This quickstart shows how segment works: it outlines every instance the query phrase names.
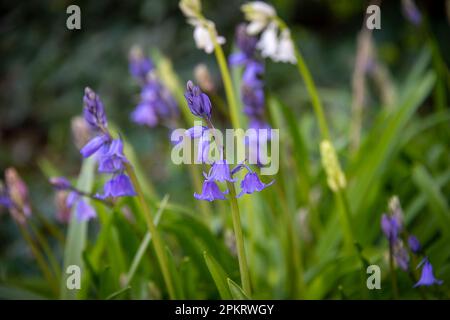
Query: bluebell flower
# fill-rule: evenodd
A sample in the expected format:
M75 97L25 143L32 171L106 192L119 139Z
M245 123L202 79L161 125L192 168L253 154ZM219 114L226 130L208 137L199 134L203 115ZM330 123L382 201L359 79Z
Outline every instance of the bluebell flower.
M154 69L153 62L149 58L145 57L142 51L139 47L134 47L130 50L129 59L129 70L132 76L140 81L145 82L148 73Z
M113 173L124 170L124 164L128 162L123 152L123 144L121 139L114 139L111 143L109 147L108 151L102 154L99 160L99 169L98 169L100 173Z
M131 118L135 123L152 127L156 126L161 121L174 119L178 114L178 107L176 101L167 89L159 81L154 74L150 74L142 88L140 97L140 101L138 105L131 115Z
M398 236L400 232L400 225L397 218L391 215L383 214L381 220L381 227L383 232L389 241L392 243L397 240Z
M235 37L237 46L239 48L239 52L234 53L230 55L229 60L229 64L233 66L236 65L240 65L248 63L254 57L256 50L256 46L258 39L256 36L250 35L247 33L245 24L240 24L236 29L236 33Z
M412 235L411 234L408 238L408 244L411 251L415 253L419 253L421 249L421 245L419 241L416 236Z
M413 24L417 26L420 25L422 18L421 14L413 0L402 0L402 5L403 11L407 19Z
M427 258L424 258L417 268L421 267L422 265L422 269L421 276L419 280L414 286L414 287L423 286L430 286L435 284L440 285L444 282L443 281L435 278L433 272L433 268L431 264L428 260Z
M228 190L224 192L221 191L218 186L214 181L215 180L206 179L203 184L202 190L201 194L194 193L194 197L199 200L206 200L212 202L210 201L219 200L226 200L225 196L228 192Z
M99 130L103 131L107 126L107 121L105 112L103 104L100 98L93 90L88 87L85 88L85 93L83 98L84 106L83 112L84 118L91 128L96 131Z
M229 166L226 160L218 160L216 161L215 161L211 168L208 178L216 181L223 182L227 181L231 182L235 182L236 180L231 178L231 173L229 167Z
M108 135L104 134L100 134L91 139L80 151L80 152L84 158L87 158L98 152L98 151L109 144L111 139Z
M75 212L75 215L78 221L87 221L91 219L96 217L96 213L94 208L90 205L87 202L78 192L74 191L68 194L66 202L68 208L74 208Z
M210 100L208 96L202 92L200 88L194 85L192 81L188 81L187 84L186 90L184 95L187 102L190 110L193 115L200 117L210 119L211 115L212 108Z
M120 197L129 196L135 196L136 194L130 179L127 175L123 174L118 174L108 181L106 183L104 186L104 193L98 197L101 199Z
M260 181L259 177L258 176L255 172L248 172L244 178L241 182L241 191L237 197L239 198L240 197L245 194L251 194L257 191L261 191L274 183L274 181L269 182L271 183L265 184Z
M67 178L63 177L53 177L49 180L53 187L54 187L58 190L68 190L72 188L72 184L71 183Z

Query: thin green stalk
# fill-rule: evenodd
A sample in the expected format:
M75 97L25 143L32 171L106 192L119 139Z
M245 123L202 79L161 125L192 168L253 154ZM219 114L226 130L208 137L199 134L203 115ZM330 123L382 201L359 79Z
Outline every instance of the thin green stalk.
M346 195L344 190L340 189L335 193L341 209L339 209L341 221L343 227L345 243L347 248L350 253L355 249L355 245L353 229L351 219L351 214L350 209Z
M58 295L58 286L55 279L52 274L51 270L42 254L35 245L25 226L19 223L18 224L19 228L22 235L25 240L29 246L37 262L37 263L43 274L56 296Z
M217 61L220 69L228 104L230 108L231 121L235 129L242 128L240 122L238 106L236 95L233 86L230 74L225 56L221 46L217 43L214 30L213 32L209 27L209 31L214 43L214 50Z
M153 239L153 244L157 257L171 300L176 298L174 283L173 284L169 269L167 257L165 248L164 248L162 239L157 229L153 218L139 183L136 175L132 167L128 164L126 164L126 171L131 180L134 187L136 191L139 202L140 202L141 208L144 212L144 216L149 230L152 235Z
M297 60L297 64L298 70L305 83L309 95L310 95L313 108L318 122L320 131L323 139L329 139L329 131L323 108L315 85L310 72L307 66L299 49L295 46L295 55Z
M398 299L399 295L397 283L397 278L396 271L394 265L393 250L393 246L390 240L389 242L389 262L391 278L393 293L393 295L394 299Z
M232 216L233 224L236 240L238 259L242 285L245 294L250 297L251 293L250 276L245 253L244 240L241 223L239 209L236 197L236 193L234 183L226 181L230 192L230 197L232 212Z

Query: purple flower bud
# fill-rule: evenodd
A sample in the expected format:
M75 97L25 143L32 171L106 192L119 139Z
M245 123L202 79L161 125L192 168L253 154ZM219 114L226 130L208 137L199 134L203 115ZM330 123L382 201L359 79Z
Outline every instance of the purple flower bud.
M80 151L80 152L83 156L85 158L89 157L98 151L103 147L110 141L110 137L106 135L102 134L91 139Z
M422 265L423 265L420 279L419 280L414 286L414 287L423 286L430 286L435 284L440 285L444 282L443 281L435 278L433 272L433 268L431 264L426 257L417 267L418 268Z
M189 107L192 114L199 117L204 117L210 120L212 107L208 96L206 94L202 93L199 87L194 85L192 81L188 81L187 84L186 91L184 95Z
M412 252L416 253L420 252L421 248L421 245L419 241L416 236L412 235L411 234L408 238L408 244Z
M392 243L397 240L400 231L400 227L397 220L393 217L386 214L383 214L381 220L381 227L383 232L389 241Z
M53 187L57 189L58 190L67 190L72 188L72 185L68 179L64 177L53 177L49 180Z
M107 121L105 112L103 104L100 98L93 90L86 86L85 90L85 94L83 98L84 106L83 114L86 121L91 127L92 129L97 130L104 130L107 126Z
M210 172L208 176L208 179L210 179L221 182L227 181L231 182L235 182L237 180L233 179L232 179L230 171L229 166L226 160L217 160L212 166Z
M107 152L104 153L100 158L99 165L99 169L98 169L100 173L113 173L124 170L124 163L128 162L123 152L123 142L119 139L114 139L111 143Z
M203 184L202 190L201 194L194 193L194 197L199 200L206 200L212 202L210 201L219 200L226 200L225 196L228 192L228 190L224 192L221 192L221 191L216 183L212 180L206 179Z
M271 183L265 184L260 181L260 180L257 174L253 172L248 172L244 178L241 182L241 191L237 197L239 198L240 197L245 194L251 194L255 192L256 191L261 191L275 182L273 181L269 182Z
M99 197L103 199L119 197L130 196L135 196L136 194L130 179L127 175L123 174L119 174L107 182L104 187L104 194Z
M147 75L150 71L154 69L154 65L150 59L145 57L140 47L134 47L130 50L129 59L129 70L132 76L142 81L145 81Z

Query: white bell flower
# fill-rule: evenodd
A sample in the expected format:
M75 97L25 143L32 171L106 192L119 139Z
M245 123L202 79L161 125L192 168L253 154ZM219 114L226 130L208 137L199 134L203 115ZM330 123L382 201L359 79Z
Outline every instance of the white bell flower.
M203 49L208 55L214 51L214 42L211 36L207 26L203 23L195 23L195 27L193 35L196 45L198 49ZM225 44L225 38L221 36L217 35L214 25L212 23L212 30L214 30L216 42L220 45ZM208 22L211 23L213 22Z
M269 57L275 60L274 58L277 54L278 47L277 28L276 24L275 23L271 23L264 31L261 35L260 39L257 44L257 48L261 51L261 55L266 58L267 57Z
M294 46L288 29L284 29L281 33L280 39L278 45L277 52L274 58L275 61L288 62L294 64L298 61L297 60L295 54Z
M260 33L276 16L276 12L274 8L270 5L264 2L260 1L255 1L244 4L241 8L245 15L246 19L250 22L247 27L247 31L250 35L254 35Z

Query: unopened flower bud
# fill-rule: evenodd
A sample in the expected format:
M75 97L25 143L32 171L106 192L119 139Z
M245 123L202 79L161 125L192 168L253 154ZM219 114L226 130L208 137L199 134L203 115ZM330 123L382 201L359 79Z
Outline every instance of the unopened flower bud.
M29 200L28 195L28 190L26 185L17 172L14 168L8 168L5 172L5 179L9 195L9 197L13 204L10 209L11 214L14 219L21 224L25 223L27 217L31 217L31 209Z
M211 76L209 72L208 68L205 64L201 63L196 66L194 70L194 73L196 81L198 82L201 89L207 92L214 92L215 90L215 86Z
M75 144L78 149L80 149L85 145L86 145L90 138L90 130L88 125L84 119L80 116L77 116L72 118L71 123L72 134L74 141Z
M327 182L331 190L335 192L346 187L346 178L340 166L335 149L329 140L323 140L320 145L320 149L322 161L322 164L325 170L327 177Z

